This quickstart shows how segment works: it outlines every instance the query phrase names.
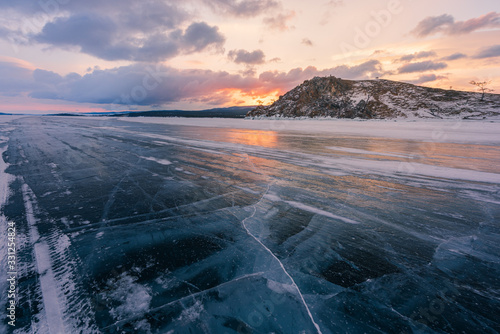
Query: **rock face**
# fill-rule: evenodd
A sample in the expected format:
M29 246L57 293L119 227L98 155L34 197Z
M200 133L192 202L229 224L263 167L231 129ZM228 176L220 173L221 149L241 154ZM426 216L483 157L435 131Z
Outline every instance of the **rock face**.
M329 77L316 77L301 84L282 96L270 106L259 106L248 113L247 117L265 116L270 117L318 117L378 119L387 118L465 118L476 119L500 117L500 94L485 94L483 99L481 93L476 93L439 89L417 86L410 84L386 80L371 80L357 81L345 80L331 76Z

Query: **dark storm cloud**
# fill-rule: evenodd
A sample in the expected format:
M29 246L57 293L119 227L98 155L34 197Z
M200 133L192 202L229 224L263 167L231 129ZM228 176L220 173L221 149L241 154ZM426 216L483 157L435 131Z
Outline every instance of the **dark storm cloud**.
M480 59L498 57L500 57L500 43L499 45L495 45L491 46L481 49L478 53L473 56L473 58Z
M459 60L457 59L467 58L467 55L459 52L453 54L442 58L442 60L448 61Z
M418 37L424 37L442 32L447 35L457 35L470 33L477 30L487 28L500 28L500 14L495 12L491 12L482 16L465 21L461 21L455 22L453 16L446 14L440 16L428 17L421 21L413 31L411 32Z
M404 65L398 69L398 73L406 73L423 72L431 70L436 70L443 69L447 67L447 64L442 62L424 61L423 62L411 63Z
M214 26L210 26L204 22L197 22L191 24L186 30L184 35L181 39L182 43L182 47L185 51L192 52L199 52L205 49L210 46L214 46L218 48L218 49L222 49L225 39L223 35L219 31L218 27Z
M140 1L132 0L88 0L84 1L68 0L41 0L37 1L27 0L18 0L14 1L0 1L0 9L13 9L26 14L36 14L59 15L65 12L73 13L71 14L86 12L101 13L107 13L116 12L124 18L129 18L126 23L133 23L134 21L140 25L152 25L159 24L173 27L178 25L176 21L186 19L187 13L182 7L182 2L177 0L144 0ZM282 6L281 1L277 0L191 0L184 3L190 2L198 5L202 3L209 7L216 13L224 15L229 15L241 17L253 17L269 11L278 9ZM147 21L142 19L147 17Z
M166 12L164 8L170 6L170 12L174 11L177 12L181 1L169 0L147 0L143 1L129 0L108 0L104 1L100 0L73 1L63 0L42 0L38 1L24 0L17 0L15 1L4 1L0 2L0 8L12 8L27 13L37 13L44 12L52 14L57 11L67 11L74 12L89 11L90 8L95 12L111 11L123 9L130 10L131 15L135 15L139 16L143 14L135 10L146 5L155 10L150 11L153 17ZM277 0L194 0L196 4L203 3L212 9L216 13L241 17L251 17L259 15L269 10L275 9L281 6L281 2Z
M256 16L269 10L272 10L277 8L281 5L280 1L270 0L201 0L216 12L228 15L227 14L235 16L246 17L251 17Z
M184 31L178 29L167 34L159 32L152 33L143 37L133 37L119 26L111 18L88 14L86 15L76 15L64 18L59 18L46 24L40 33L34 37L37 42L63 47L73 46L79 48L81 52L95 56L102 59L111 60L156 61L173 57L183 53L199 52L211 47L222 49L225 39L220 33L217 27L212 27L202 21L193 23Z
M229 51L228 55L229 59L238 64L257 65L265 63L265 53L261 50L256 50L251 52L241 49L239 50L233 50Z
M83 76L73 74L63 77L58 77L57 74L45 71L37 73L38 81L37 89L31 92L30 96L35 98L54 99L84 103L128 105L160 105L183 100L200 99L221 98L219 92L229 89L246 90L250 91L259 87L258 79L245 77L235 74L230 74L224 71L196 70L180 70L160 65L154 66L140 63L107 70L96 70Z
M112 21L105 17L101 17L93 15L77 15L65 18L59 18L46 24L40 34L35 37L36 41L43 43L51 44L57 46L79 46L83 52L91 54L102 53L106 51L114 41L114 37L117 31L117 27Z
M420 51L422 52L418 52L411 54L405 55L399 58L398 61L404 61L408 62L413 60L416 59L420 59L425 58L434 57L437 55L436 52L432 51Z
M160 15L164 17L169 16L173 19L184 16L187 13L178 6L179 2L170 0L143 0L139 2L135 0L88 0L84 1L68 0L41 0L37 1L27 0L18 0L14 1L0 1L0 8L5 9L12 9L25 14L36 14L59 15L66 13L73 13L90 12L97 13L112 12L120 14L128 12L132 15L142 16L140 14L148 14L149 20L159 23L153 19Z
M35 12L37 7L39 12L25 18L17 30L0 26L3 38L23 44L40 43L63 48L73 47L75 50L107 60L156 61L168 59L178 55L204 51L208 49L223 50L225 39L219 29L204 22L193 22L193 17L185 10L181 8L179 2L147 0L140 2L128 0L90 1L43 0L35 4L21 0L18 4L1 2L0 7L15 9L24 14Z

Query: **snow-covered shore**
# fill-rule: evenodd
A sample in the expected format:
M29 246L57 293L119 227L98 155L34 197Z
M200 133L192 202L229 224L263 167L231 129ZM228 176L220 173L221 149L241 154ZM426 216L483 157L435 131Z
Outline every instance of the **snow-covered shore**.
M232 119L210 118L167 118L150 117L146 118L119 118L124 121L185 126L194 126L220 128L235 128L252 130L312 133L329 133L336 135L371 137L378 137L414 140L428 142L442 142L488 144L500 144L500 121L480 120L407 120L371 120L367 121L361 120L331 119Z

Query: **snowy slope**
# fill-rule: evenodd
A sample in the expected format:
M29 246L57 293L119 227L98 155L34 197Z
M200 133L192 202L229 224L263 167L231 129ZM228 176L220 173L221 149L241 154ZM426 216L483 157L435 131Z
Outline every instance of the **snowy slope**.
M484 99L480 93L475 93L422 87L400 82L385 80L370 80L358 81L344 80L331 76L329 77L316 77L303 83L282 96L270 106L260 106L249 112L246 116L311 117L359 118L369 119L376 118L403 118L407 119L418 118L436 118L469 119L500 118L500 94L485 94Z

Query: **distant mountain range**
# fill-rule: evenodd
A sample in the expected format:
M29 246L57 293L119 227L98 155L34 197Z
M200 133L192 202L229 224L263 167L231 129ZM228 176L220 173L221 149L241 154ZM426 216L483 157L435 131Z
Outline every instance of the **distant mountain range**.
M330 76L328 77L316 77L301 84L285 94L271 105L267 106L259 106L250 111L246 116L253 117L265 116L270 117L322 117L376 119L399 118L460 118L469 119L500 118L500 95L468 92L423 87L405 83L386 80L373 80L351 81Z
M249 111L253 110L256 106L247 106L243 107L238 107L218 108L194 111L192 110L165 110L143 111L108 112L100 113L64 113L49 115L52 116L90 116L135 117L178 117L201 118L244 118Z

